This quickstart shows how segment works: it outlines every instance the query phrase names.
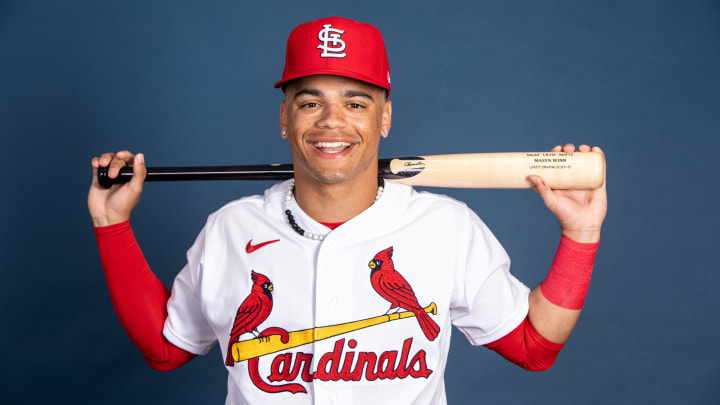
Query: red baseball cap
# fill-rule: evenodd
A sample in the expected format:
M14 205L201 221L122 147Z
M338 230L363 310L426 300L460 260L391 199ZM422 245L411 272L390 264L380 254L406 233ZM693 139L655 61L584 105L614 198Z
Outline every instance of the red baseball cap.
M289 35L286 54L286 61L281 80L274 84L275 88L281 87L290 80L306 76L319 74L341 76L360 80L380 87L390 92L391 84L388 59L382 35L377 28L369 24L339 17L329 17L308 22L297 26Z

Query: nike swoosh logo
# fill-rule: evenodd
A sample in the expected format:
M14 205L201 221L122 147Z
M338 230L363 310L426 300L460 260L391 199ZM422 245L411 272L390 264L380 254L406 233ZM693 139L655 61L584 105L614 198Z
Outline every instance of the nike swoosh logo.
M252 244L252 239L250 239L247 244L246 247L246 251L247 253L251 253L263 247L273 243L281 241L280 240L280 239L263 242L255 245Z

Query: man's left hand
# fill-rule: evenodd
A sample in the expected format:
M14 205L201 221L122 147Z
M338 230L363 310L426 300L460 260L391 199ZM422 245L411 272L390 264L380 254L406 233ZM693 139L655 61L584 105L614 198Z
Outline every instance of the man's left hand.
M593 190L551 190L540 176L532 175L527 178L533 185L533 189L540 195L544 203L555 216L559 223L563 234L574 241L582 243L593 243L599 241L601 227L607 211L607 198L605 181L601 187ZM551 151L570 153L576 152L575 144L556 145ZM580 153L592 151L602 153L601 149L596 146L581 145L578 149Z

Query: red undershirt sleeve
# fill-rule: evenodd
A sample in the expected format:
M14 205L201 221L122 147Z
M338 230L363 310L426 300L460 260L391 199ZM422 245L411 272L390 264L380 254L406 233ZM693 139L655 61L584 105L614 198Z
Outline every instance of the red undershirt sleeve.
M496 352L506 359L523 368L532 371L543 371L549 369L553 364L557 356L564 345L552 342L546 339L535 330L527 317L525 320L515 329L503 337L493 342L484 345Z
M141 351L150 367L159 371L167 371L177 368L191 360L195 355L177 347L165 339L162 332L167 312L166 305L171 293L157 278L150 269L133 234L128 221L104 227L95 228L95 232L105 276L113 306L123 328L137 348Z

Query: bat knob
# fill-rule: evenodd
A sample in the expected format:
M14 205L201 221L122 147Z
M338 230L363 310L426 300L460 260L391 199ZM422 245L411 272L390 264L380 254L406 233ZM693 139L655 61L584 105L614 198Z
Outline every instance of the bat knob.
M98 183L101 187L106 189L111 187L114 183L112 178L111 180L108 175L108 167L98 167L97 173L97 177Z
M116 184L122 184L130 181L132 177L133 173L132 168L128 167L121 168L116 178L110 178L108 175L108 167L98 167L97 176L98 184L103 188L107 189L111 187Z

